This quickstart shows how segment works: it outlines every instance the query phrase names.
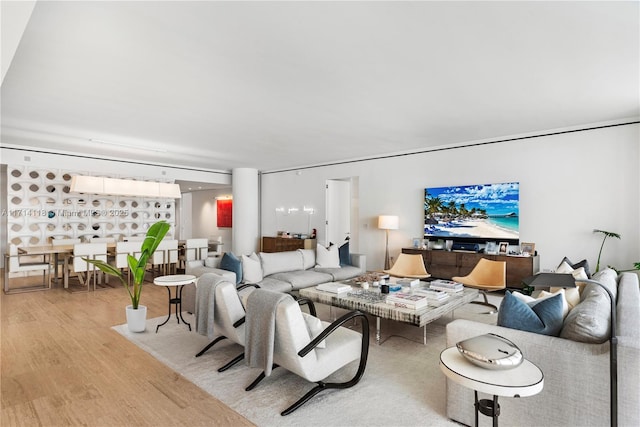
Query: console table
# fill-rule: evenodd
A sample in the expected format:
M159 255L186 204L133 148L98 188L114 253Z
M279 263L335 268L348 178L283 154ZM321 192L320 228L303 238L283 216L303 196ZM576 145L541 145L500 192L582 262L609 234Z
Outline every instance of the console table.
M262 236L262 251L267 253L289 251L300 249L316 249L316 239L302 239L294 238L272 237Z
M492 255L481 253L457 251L436 250L409 248L403 248L401 252L409 254L422 254L426 269L434 278L450 279L454 276L464 276L470 273L481 258L506 262L506 285L510 288L523 288L522 279L533 275L539 271L539 255L527 257L503 255Z

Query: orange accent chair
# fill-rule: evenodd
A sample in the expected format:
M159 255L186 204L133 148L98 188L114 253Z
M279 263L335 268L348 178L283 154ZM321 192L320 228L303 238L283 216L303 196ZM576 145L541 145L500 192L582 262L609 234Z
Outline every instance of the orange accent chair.
M496 313L498 309L496 306L488 302L487 295L488 292L502 290L506 288L506 262L502 261L493 261L482 257L471 272L465 276L454 276L451 280L461 283L466 286L478 289L484 298L484 301L474 301L471 303L482 304L494 309L488 313L491 314Z
M400 253L396 261L393 265L391 269L382 271L396 277L413 278L423 279L432 276L428 273L424 264L424 260L421 254L410 254Z

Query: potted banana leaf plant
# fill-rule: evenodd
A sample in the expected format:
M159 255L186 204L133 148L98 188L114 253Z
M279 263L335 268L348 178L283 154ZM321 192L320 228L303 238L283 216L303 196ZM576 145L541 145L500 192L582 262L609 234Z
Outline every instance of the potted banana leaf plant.
M138 258L130 254L127 256L127 260L130 274L132 279L132 284L129 283L128 278L121 270L103 261L84 258L86 261L93 264L103 272L110 275L115 276L119 279L129 294L132 304L126 307L126 314L128 327L131 332L144 332L146 325L146 306L140 305L140 299L147 263L170 228L170 224L165 221L160 221L153 224L148 230L144 240L141 245L140 254Z

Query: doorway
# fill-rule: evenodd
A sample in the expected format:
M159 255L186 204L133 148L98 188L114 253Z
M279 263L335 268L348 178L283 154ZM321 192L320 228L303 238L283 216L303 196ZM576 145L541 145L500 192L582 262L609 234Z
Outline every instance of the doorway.
M350 240L350 251L357 250L357 242L358 196L358 177L350 177L352 178L334 179L326 180L326 240L325 245L332 243L340 245L346 240Z

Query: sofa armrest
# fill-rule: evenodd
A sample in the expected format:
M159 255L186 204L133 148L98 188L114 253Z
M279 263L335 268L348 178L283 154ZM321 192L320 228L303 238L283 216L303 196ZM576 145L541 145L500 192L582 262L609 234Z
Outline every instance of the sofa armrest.
M366 258L365 254L351 253L350 256L350 263L351 265L360 269L361 274L364 274L366 271Z

